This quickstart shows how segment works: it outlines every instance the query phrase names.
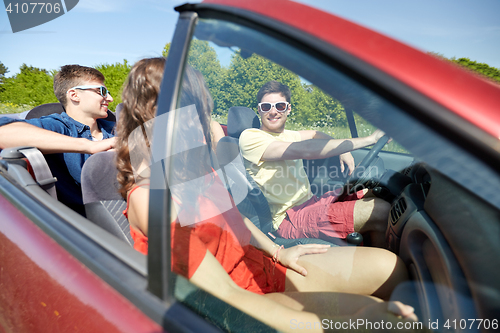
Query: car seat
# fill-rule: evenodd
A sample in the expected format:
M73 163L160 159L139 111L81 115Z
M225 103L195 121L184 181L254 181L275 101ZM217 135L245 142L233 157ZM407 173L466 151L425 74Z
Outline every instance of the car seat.
M274 231L272 225L272 218L269 206L267 200L258 185L246 171L244 165L244 161L239 149L239 138L242 132L248 128L260 128L260 121L256 113L249 108L237 106L238 107L231 107L228 112L227 126L228 136L221 138L217 146L217 158L220 168L224 174L228 189L231 193L238 208L242 214L248 218L262 231L277 244L287 247L308 243L338 245L347 245L348 243L342 239L333 239L330 241L312 238L286 239L279 237Z
M104 229L133 247L133 241L130 234L129 222L123 214L126 207L126 202L121 196L118 191L119 185L117 180L116 155L114 151L108 151L95 154L89 157L83 166L81 180L83 201L87 218Z

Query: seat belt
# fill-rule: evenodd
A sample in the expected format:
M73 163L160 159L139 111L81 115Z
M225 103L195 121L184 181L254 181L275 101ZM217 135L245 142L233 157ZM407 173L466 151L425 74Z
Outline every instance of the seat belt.
M43 155L37 148L31 147L17 147L13 148L9 148L2 150L1 157L5 159L18 159L24 157L28 160L30 166L33 171L34 177L37 184L54 198L57 199L57 195L55 185L57 178L53 177L50 169Z
M57 200L57 196L55 184L57 180L52 174L50 169L42 153L36 148L27 148L25 149L19 149L18 151L25 156L28 160L35 176L35 179L39 186L47 192L53 197Z

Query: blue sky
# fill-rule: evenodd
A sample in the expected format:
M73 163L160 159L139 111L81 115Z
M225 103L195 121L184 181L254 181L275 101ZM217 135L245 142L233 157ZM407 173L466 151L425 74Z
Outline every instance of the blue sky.
M177 19L177 13L173 10L174 6L184 3L187 0L80 0L74 9L62 16L37 27L13 34L11 29L6 11L0 11L0 60L10 71L7 76L16 74L23 63L48 70L56 69L65 64L76 63L88 66L93 66L103 63L121 62L125 59L132 63L144 57L160 55L165 44L171 40ZM345 18L390 36L424 51L436 52L448 57L467 57L500 69L500 0L297 0Z

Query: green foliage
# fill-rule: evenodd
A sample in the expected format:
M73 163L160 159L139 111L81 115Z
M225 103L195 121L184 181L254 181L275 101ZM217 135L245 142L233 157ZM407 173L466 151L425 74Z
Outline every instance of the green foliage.
M500 69L490 66L484 63L480 63L476 61L471 60L468 58L463 57L458 59L454 57L448 59L439 53L433 52L429 52L429 54L433 55L441 59L449 61L454 63L464 68L472 71L500 83Z
M341 104L314 86L303 83L299 76L279 65L255 54L246 58L242 57L240 52L233 54L229 68L216 69L219 82L215 85L217 93L213 94L215 101L215 109L213 113L217 115L225 115L231 106L245 106L256 110L257 102L257 93L262 85L271 80L276 80L288 86L291 91L291 97L292 111L289 117L289 122L320 127L331 126L341 126L347 124L344 110Z
M98 70L104 75L105 79L105 84L114 100L109 106L110 110L115 110L117 105L122 102L122 94L123 86L129 73L131 69L131 66L125 58L122 64L118 62L114 64L101 64L95 67Z
M23 64L20 68L20 73L10 78L4 78L1 74L4 69L7 73L7 68L0 63L0 79L2 79L0 88L0 102L2 106L2 113L10 113L21 112L41 104L57 102L56 98L53 91L53 77L58 72L54 71L49 72L45 69L41 69ZM97 69L102 72L106 79L105 83L111 93L114 100L110 105L110 109L114 110L117 104L121 102L121 94L123 85L131 68L130 64L125 59L123 63L107 64L101 64L95 67Z
M6 73L9 72L7 67L1 62L0 63L0 85L3 83L4 78ZM2 87L0 86L0 92L1 90L2 92Z
M11 103L0 103L0 114L10 114L19 113L33 109L31 105L19 105Z
M10 78L4 78L2 85L3 90L0 93L0 102L5 103L11 103L17 105L27 105L34 106L45 103L58 102L53 92L53 75L45 70L23 64L20 68L20 73Z
M296 115L295 120L297 123L304 124L308 124L314 126L322 127L347 126L347 120L344 108L341 103L326 94L320 89L312 85L304 85L304 89L306 95L302 102L304 106L299 114Z
M480 63L476 61L473 61L468 58L461 58L457 59L454 57L449 60L461 66L474 71L492 79L500 83L500 69L495 68L488 65L484 63Z
M220 85L221 79L224 75L224 72L221 66L214 48L210 47L208 42L194 39L191 42L188 58L188 64L201 72L204 77L210 92L214 100L215 109L218 109L218 105L220 92ZM170 43L167 43L163 49L162 54L164 57L168 57L168 53L170 48Z
M218 108L214 112L221 113L226 113L231 106L245 106L256 110L257 102L257 92L263 84L271 80L277 80L290 87L292 94L292 105L300 105L299 101L303 95L303 91L299 77L286 69L258 55L253 55L245 59L241 57L240 53L236 53L233 57L230 65L222 79L220 87L221 91L218 103Z
M243 57L239 51L232 56L228 69L221 66L215 51L208 42L194 39L191 43L188 59L188 63L203 74L214 101L213 117L226 119L228 109L233 106L245 106L256 110L257 102L257 93L263 84L271 80L276 80L286 85L290 88L292 96L292 111L289 117L289 123L299 125L307 125L322 128L327 128L333 126L345 126L347 123L342 105L314 86L303 83L300 77L285 68L274 63L261 56L254 54L248 57ZM162 55L167 57L170 47L170 42L163 49Z
M162 56L165 57L167 57L169 52L171 43L167 43L164 48L162 52Z

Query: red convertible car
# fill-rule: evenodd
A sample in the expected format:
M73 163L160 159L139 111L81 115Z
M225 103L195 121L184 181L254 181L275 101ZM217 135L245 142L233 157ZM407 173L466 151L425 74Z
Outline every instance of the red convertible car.
M170 47L156 116L169 119L169 126L155 132L153 151L157 153L150 184L164 184L151 189L149 213L149 256L144 256L132 248L127 222L121 213L124 202L116 192L114 170L108 174L102 170L114 166L107 153L95 155L103 168L91 175L89 184L82 178L87 217L83 217L57 201L50 189L54 180L47 171L37 171L43 164L43 155L25 147L2 150L0 162L0 332L58 332L265 331L273 329L204 292L170 270L169 216L173 206L165 176L173 172L167 156L183 149L181 141L176 139L183 116L176 111L184 71L188 62L202 72L215 101L214 117L226 126L228 150L244 125L233 116L234 110L256 110L255 90L269 79L287 82L300 103L292 101L294 111L289 124L294 129L319 129L339 138L364 136L379 127L393 139L352 153L364 172L348 179L339 169L339 159L303 161L316 195L337 187L360 185L375 188L392 206L387 222L386 247L401 257L410 272L411 283L395 289L394 297L412 305L424 326L437 331L497 331L500 318L500 85L339 17L290 1L282 0L209 0L178 7L179 17ZM219 157L221 171L229 173L239 154ZM249 191L243 184L243 190L232 190L235 200L244 200ZM95 183L102 189L97 195L91 195ZM237 180L227 186L240 186Z

